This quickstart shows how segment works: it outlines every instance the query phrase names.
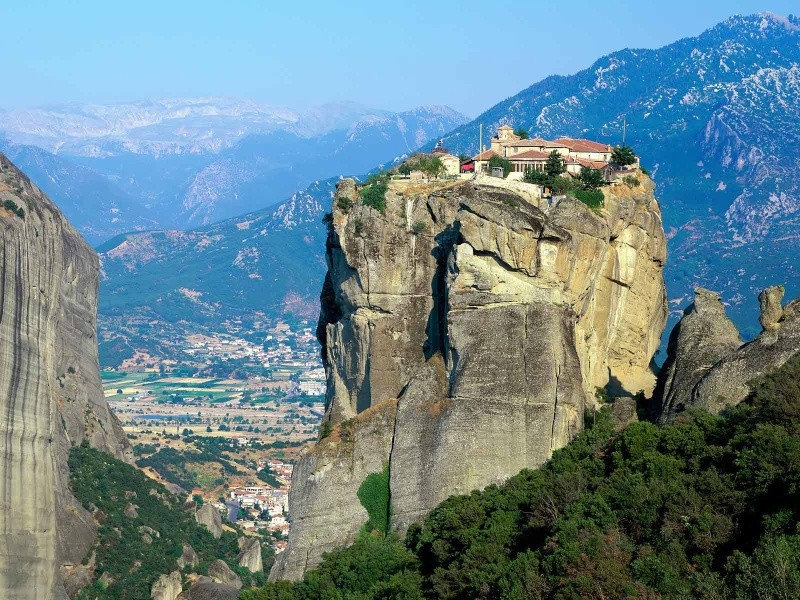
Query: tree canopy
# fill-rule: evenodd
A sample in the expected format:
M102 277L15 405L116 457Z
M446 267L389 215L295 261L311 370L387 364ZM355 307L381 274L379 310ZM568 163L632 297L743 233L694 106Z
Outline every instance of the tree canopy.
M321 566L307 574L302 582L273 584L241 595L246 600L279 600L323 598L504 599L696 598L705 600L800 597L800 357L795 357L774 373L753 383L749 401L719 417L698 411L662 428L643 421L616 432L608 409L595 416L594 423L538 470L525 470L503 484L445 500L418 526L412 526L404 541L392 536L362 535L353 546L327 554Z
M604 184L604 178L602 173L600 170L588 167L581 167L580 178L581 184L584 190L596 190Z
M501 157L497 155L493 155L488 162L489 172L494 168L503 168L503 176L507 177L514 169L513 163L509 160L505 158Z
M544 168L546 174L551 177L557 176L565 172L566 169L563 158L556 150L550 152Z
M414 171L421 171L427 178L437 178L445 173L445 167L439 156L429 155L420 155L411 158L399 166L398 170L401 174L408 175Z
M618 146L613 149L611 157L611 163L616 166L628 166L636 163L636 156L632 148L626 145Z

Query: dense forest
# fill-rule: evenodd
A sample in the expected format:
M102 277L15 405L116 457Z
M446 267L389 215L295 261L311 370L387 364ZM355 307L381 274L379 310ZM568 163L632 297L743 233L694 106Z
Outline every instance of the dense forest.
M616 432L608 411L601 411L582 434L538 470L525 470L502 485L447 499L404 537L365 529L353 545L327 555L323 563L298 583L280 582L241 593L241 600L382 599L608 599L613 598L788 599L800 597L800 355L775 372L752 383L749 400L719 417L700 412L687 414L673 424L661 427L643 421Z
M172 494L159 484L149 479L138 469L86 445L71 448L69 460L72 490L78 500L92 512L98 524L98 538L93 551L95 564L93 582L79 593L78 599L109 600L150 600L151 587L161 574L167 574L177 569L177 559L182 555L184 543L190 545L197 554L199 562L196 566L183 568L182 574L195 573L205 575L211 562L221 558L240 576L245 586L264 583L264 573L253 574L239 566L237 556L239 552L236 533L227 530L216 540L206 528L195 522L193 505ZM272 550L265 546L261 557L267 570L272 562Z

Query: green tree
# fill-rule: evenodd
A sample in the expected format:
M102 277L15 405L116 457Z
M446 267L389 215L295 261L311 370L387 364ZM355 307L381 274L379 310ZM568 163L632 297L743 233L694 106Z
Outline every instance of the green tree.
M414 167L414 163L410 160L406 160L398 167L398 171L400 174L408 176L412 171Z
M382 213L385 211L386 205L386 193L388 190L388 183L384 180L380 180L364 186L359 193L364 205L372 207Z
M604 178L602 173L600 170L588 167L581 167L580 178L581 184L584 190L596 190L604 184Z
M422 156L417 160L416 168L424 173L428 179L437 178L444 173L445 169L444 165L438 156Z
M523 181L529 183L543 185L547 182L547 178L546 174L542 171L537 170L530 167L526 167L523 177Z
M497 155L494 155L489 159L488 164L490 174L493 168L503 168L503 176L506 177L514 170L514 167L510 160L501 157Z
M563 158L555 149L549 155L544 168L546 174L552 178L564 173L566 169Z
M613 149L611 157L611 162L614 166L621 167L632 165L636 162L636 156L632 148L626 145L618 146Z
M560 195L568 195L579 188L579 184L575 180L568 176L555 176L548 179L548 184L553 194Z
M520 128L515 129L513 133L521 139L524 140L529 139L529 132L524 128L520 127Z

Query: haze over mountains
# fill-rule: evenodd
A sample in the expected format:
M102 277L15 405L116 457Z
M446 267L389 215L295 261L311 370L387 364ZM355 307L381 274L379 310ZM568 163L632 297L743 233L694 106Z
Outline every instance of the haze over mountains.
M549 137L572 135L619 143L624 118L627 122L627 138L653 173L668 235L670 259L665 272L673 322L689 301L695 284L722 291L732 317L747 338L757 333L754 297L761 288L780 281L787 285L787 295L800 294L800 280L795 263L800 182L800 77L800 26L797 18L768 15L735 16L694 38L688 38L656 50L623 50L607 56L575 75L549 77L499 104L444 137L451 152L474 152L478 145L478 124L484 124L484 144L500 124L528 127L533 134ZM172 271L169 280L164 277L171 264L188 264L207 255L212 247L225 248L217 258L231 266L243 250L251 257L271 255L281 238L257 237L238 228L238 218L199 231L216 241L197 250L187 244L164 239L158 246L158 259L145 263L132 257L139 253L134 243L102 255L109 276L104 289L125 290L142 274L164 283L152 289L152 297L165 297L194 283L193 269ZM310 211L295 232L299 239L323 239L322 224L316 224L328 207L331 187L323 185L306 190L312 199L297 209ZM292 254L292 264L304 270L309 280L318 281L323 274L322 245L311 243L298 246L306 255ZM277 277L267 299L282 298L296 294L315 302L316 290ZM244 289L261 282L240 268L226 269L224 281ZM214 299L219 293L212 277L197 290ZM253 257L254 266L267 272L271 261ZM247 218L269 221L271 210ZM101 297L101 312L109 296Z
M370 109L350 102L328 104L300 112L225 97L152 101L117 105L66 105L0 112L0 149L33 176L91 242L99 243L126 231L160 228L183 228L204 225L276 203L314 181L343 173L358 173L410 151L467 120L464 116L446 107L428 106L399 113Z

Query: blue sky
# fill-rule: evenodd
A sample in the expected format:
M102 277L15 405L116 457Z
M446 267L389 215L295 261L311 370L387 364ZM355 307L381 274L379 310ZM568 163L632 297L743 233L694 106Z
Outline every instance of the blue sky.
M8 2L0 2L0 51L3 85L0 106L8 108L72 101L105 103L164 97L220 95L244 97L269 104L301 108L330 101L351 100L374 107L399 110L423 104L447 104L472 116L550 74L568 74L586 67L600 56L625 47L657 47L700 32L732 14L767 10L785 15L800 12L797 0L772 2L676 0L658 2L529 0L477 2L397 1L389 3L307 0L303 2L174 0L123 2L85 0Z

